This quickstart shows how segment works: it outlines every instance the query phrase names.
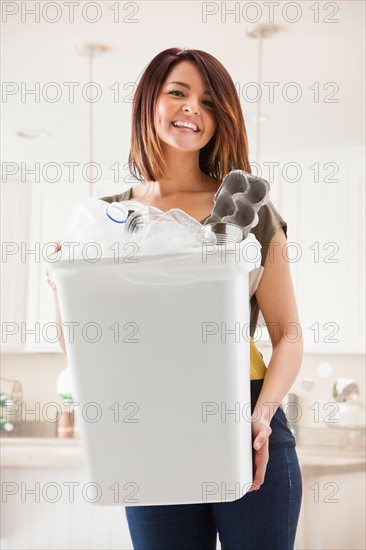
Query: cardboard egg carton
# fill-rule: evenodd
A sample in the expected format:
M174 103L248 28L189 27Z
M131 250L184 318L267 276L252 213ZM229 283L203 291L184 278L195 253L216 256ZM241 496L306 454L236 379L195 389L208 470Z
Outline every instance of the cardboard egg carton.
M259 221L258 214L259 209L265 204L269 202L269 196L270 186L267 181L242 170L237 169L230 172L225 176L219 188L214 197L214 207L210 217L206 220L204 225L216 222L226 222L235 224L242 228L246 237L252 227L255 227Z

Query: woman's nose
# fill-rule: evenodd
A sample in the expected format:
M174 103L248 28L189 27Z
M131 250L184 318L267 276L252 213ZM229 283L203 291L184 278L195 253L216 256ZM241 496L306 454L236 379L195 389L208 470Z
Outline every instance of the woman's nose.
M198 103L199 102L192 99L190 99L190 100L186 102L183 108L186 111L198 112L199 110Z

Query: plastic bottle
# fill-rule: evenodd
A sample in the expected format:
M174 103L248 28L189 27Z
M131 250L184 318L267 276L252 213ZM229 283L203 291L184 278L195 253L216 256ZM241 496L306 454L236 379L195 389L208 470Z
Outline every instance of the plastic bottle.
M159 253L174 252L196 246L200 246L204 243L216 243L216 239L215 235L206 233L201 223L194 219L181 209L173 208L166 212L151 206L144 206L142 209L132 214L128 218L126 222L126 234L130 234L132 239L139 243L139 248L150 253Z
M135 201L125 201L109 203L99 199L86 199L76 204L70 216L65 229L62 241L62 259L69 260L86 258L90 261L95 261L103 257L114 257L116 253L116 243L121 244L125 242L125 227L128 216L138 208L138 204L123 204Z

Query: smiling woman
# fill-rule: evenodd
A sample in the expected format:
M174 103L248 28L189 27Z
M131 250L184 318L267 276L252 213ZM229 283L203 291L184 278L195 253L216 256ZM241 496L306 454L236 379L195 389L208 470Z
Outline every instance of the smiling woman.
M251 390L254 478L248 493L235 501L206 504L126 507L126 515L134 547L143 550L211 549L216 547L217 531L223 547L235 550L248 549L289 550L293 548L302 495L302 479L295 447L296 443L280 404L296 378L302 361L302 339L298 332L299 321L289 267L281 251L286 244L287 225L270 201L258 211L259 221L253 232L262 246L262 259L256 288L250 297L250 334L253 338L260 309L268 326L275 328L270 332L274 352L267 368L253 341L250 348L251 372ZM240 169L250 173L247 136L239 98L233 80L220 62L204 51L172 48L160 53L152 60L143 73L134 96L129 171L140 183L121 195L102 197L107 201L135 199L146 205L155 206L165 211L171 208L180 208L203 223L213 209L213 198L224 176L232 170ZM272 244L274 253L267 254Z
M143 550L214 549L218 532L222 547L234 550L248 549L292 550L294 543L302 496L302 478L296 451L296 441L290 430L280 403L289 391L300 369L303 352L301 331L289 265L283 253L287 236L287 224L269 201L258 212L259 222L252 230L262 247L262 258L256 282L248 297L250 305L251 421L253 441L253 482L246 495L234 501L196 504L153 506L126 506L125 511L134 547ZM183 50L172 48L158 54L145 69L136 90L133 105L131 146L129 158L130 172L140 183L121 194L101 198L107 202L135 199L146 205L156 206L165 212L171 208L180 208L202 223L208 218L214 207L213 199L226 173L238 169L251 173L245 124L239 98L232 79L221 63L211 55L200 50ZM253 338L260 310L270 331L273 351L268 367L254 344ZM62 327L56 287L54 293L58 324Z
M217 59L207 53L196 50L180 50L173 48L157 55L148 66L142 76L134 96L132 119L131 147L129 159L130 172L137 180L143 182L156 181L167 176L169 161L166 157L170 145L182 152L196 151L199 155L195 172L202 180L202 174L209 176L219 182L230 171L238 167L250 172L247 137L245 125L239 99L233 82L230 76ZM198 127L198 133L173 127L174 121L188 121ZM182 176L175 173L175 179ZM186 176L187 165L183 171Z

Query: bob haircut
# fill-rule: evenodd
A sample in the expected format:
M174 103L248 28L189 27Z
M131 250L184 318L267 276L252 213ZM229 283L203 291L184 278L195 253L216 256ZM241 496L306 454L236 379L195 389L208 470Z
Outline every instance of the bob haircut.
M215 134L207 144L199 152L199 165L202 172L215 179L221 181L228 172L235 169L242 169L251 174L251 169L248 158L248 140L242 110L236 88L230 75L221 63L214 57L204 51L174 48L170 48L161 52L153 58L143 73L134 95L132 118L131 147L128 160L130 173L140 182L155 181L160 177L164 177L166 164L155 128L154 122L155 108L161 87L173 67L183 61L192 61L196 63L208 90L210 94L217 123Z

